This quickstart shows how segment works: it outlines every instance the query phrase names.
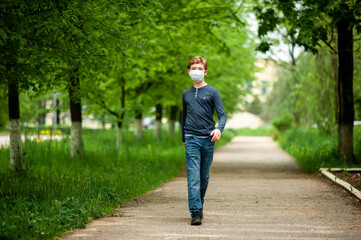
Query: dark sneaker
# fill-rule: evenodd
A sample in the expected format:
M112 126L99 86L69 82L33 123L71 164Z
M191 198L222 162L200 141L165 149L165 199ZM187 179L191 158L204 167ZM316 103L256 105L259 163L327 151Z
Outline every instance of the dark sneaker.
M201 215L197 214L195 214L192 216L191 225L201 225L202 223L202 219Z

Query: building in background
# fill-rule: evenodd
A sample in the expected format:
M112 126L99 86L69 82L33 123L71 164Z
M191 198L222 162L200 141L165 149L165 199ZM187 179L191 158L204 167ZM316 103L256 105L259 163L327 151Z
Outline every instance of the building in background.
M250 92L246 97L246 105L239 105L239 112L233 114L231 118L227 122L226 128L249 128L254 129L265 125L264 121L258 116L259 111L261 111L260 106L265 102L268 95L272 90L274 84L278 79L278 75L279 63L272 60L262 59L258 59L255 64L260 70L254 74L256 78L252 83L252 85L245 84L244 88Z
M272 60L259 59L255 64L257 67L261 69L261 71L255 73L256 80L254 81L253 82L251 90L252 94L247 96L247 102L252 102L253 99L256 94L259 98L261 102L265 102L266 100L267 95L272 91L274 83L278 80L278 73L279 63L276 62Z

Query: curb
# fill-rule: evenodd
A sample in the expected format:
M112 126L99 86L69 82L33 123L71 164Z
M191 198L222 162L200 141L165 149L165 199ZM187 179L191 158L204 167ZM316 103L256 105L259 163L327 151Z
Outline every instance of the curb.
M332 181L338 184L343 187L354 195L359 199L361 200L361 192L357 189L355 188L347 182L344 181L338 178L330 172L327 170L334 171L343 171L341 170L350 171L361 171L361 168L344 168L346 169L340 168L320 168L319 170L321 173Z

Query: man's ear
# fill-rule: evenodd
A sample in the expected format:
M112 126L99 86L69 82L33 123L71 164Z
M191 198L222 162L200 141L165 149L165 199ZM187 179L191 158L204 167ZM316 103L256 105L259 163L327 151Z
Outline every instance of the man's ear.
M207 75L208 71L209 70L205 70L205 74L203 75Z
M189 75L190 72L190 69L187 69Z

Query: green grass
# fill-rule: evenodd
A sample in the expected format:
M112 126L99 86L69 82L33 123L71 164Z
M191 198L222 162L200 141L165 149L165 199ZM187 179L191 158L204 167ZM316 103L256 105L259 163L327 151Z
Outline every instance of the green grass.
M355 158L358 163L357 164L353 164L343 156L338 155L338 142L337 135L326 135L321 133L316 129L311 129L307 130L305 129L293 128L278 136L278 141L281 147L297 160L297 162L305 171L310 173L318 171L322 167L328 168L335 167L345 168L348 167L361 167L361 136L359 127L355 127L354 136L354 146Z
M216 148L226 145L229 142L235 137L238 136L271 136L275 131L276 133L276 129L272 127L259 127L261 128L253 129L248 128L232 129L225 129L222 134L220 139L216 144Z
M224 146L229 142L236 136L237 136L236 132L233 130L226 129L222 132L220 140L216 142L215 147L216 148L218 148Z
M0 129L0 135L3 134L9 134L9 130L7 129Z
M270 127L260 127L256 129L244 128L239 129L235 130L237 135L240 136L270 136L276 132L277 130L272 126L268 126Z
M14 176L9 171L9 148L0 147L0 239L51 239L75 228L84 228L92 219L101 217L113 212L114 208L135 197L143 194L178 175L185 168L185 159L184 148L180 136L170 137L164 132L163 139L159 141L154 139L151 131L144 131L143 142L139 143L135 141L132 132L123 132L123 143L118 156L115 150L115 130L99 131L90 131L85 130L83 136L85 153L82 158L70 158L70 139L59 141L26 141L23 146L28 171L25 176ZM216 147L224 145L233 138L234 134L230 131L225 131L220 142L217 142Z
M79 227L85 227L85 224L95 218L100 217L112 212L115 207L131 199L135 196L141 195L165 182L178 174L184 167L184 150L179 137L166 137L161 141L154 140L150 132L144 133L144 140L142 144L136 143L129 132L126 136L119 155L115 153L115 134L112 130L103 132L91 133L84 134L85 154L83 158L70 158L69 140L39 142L41 143L27 141L23 145L28 172L26 176L18 177L11 175L8 170L9 166L8 159L9 149L0 149L0 238L23 239L48 239L60 235L69 230Z

